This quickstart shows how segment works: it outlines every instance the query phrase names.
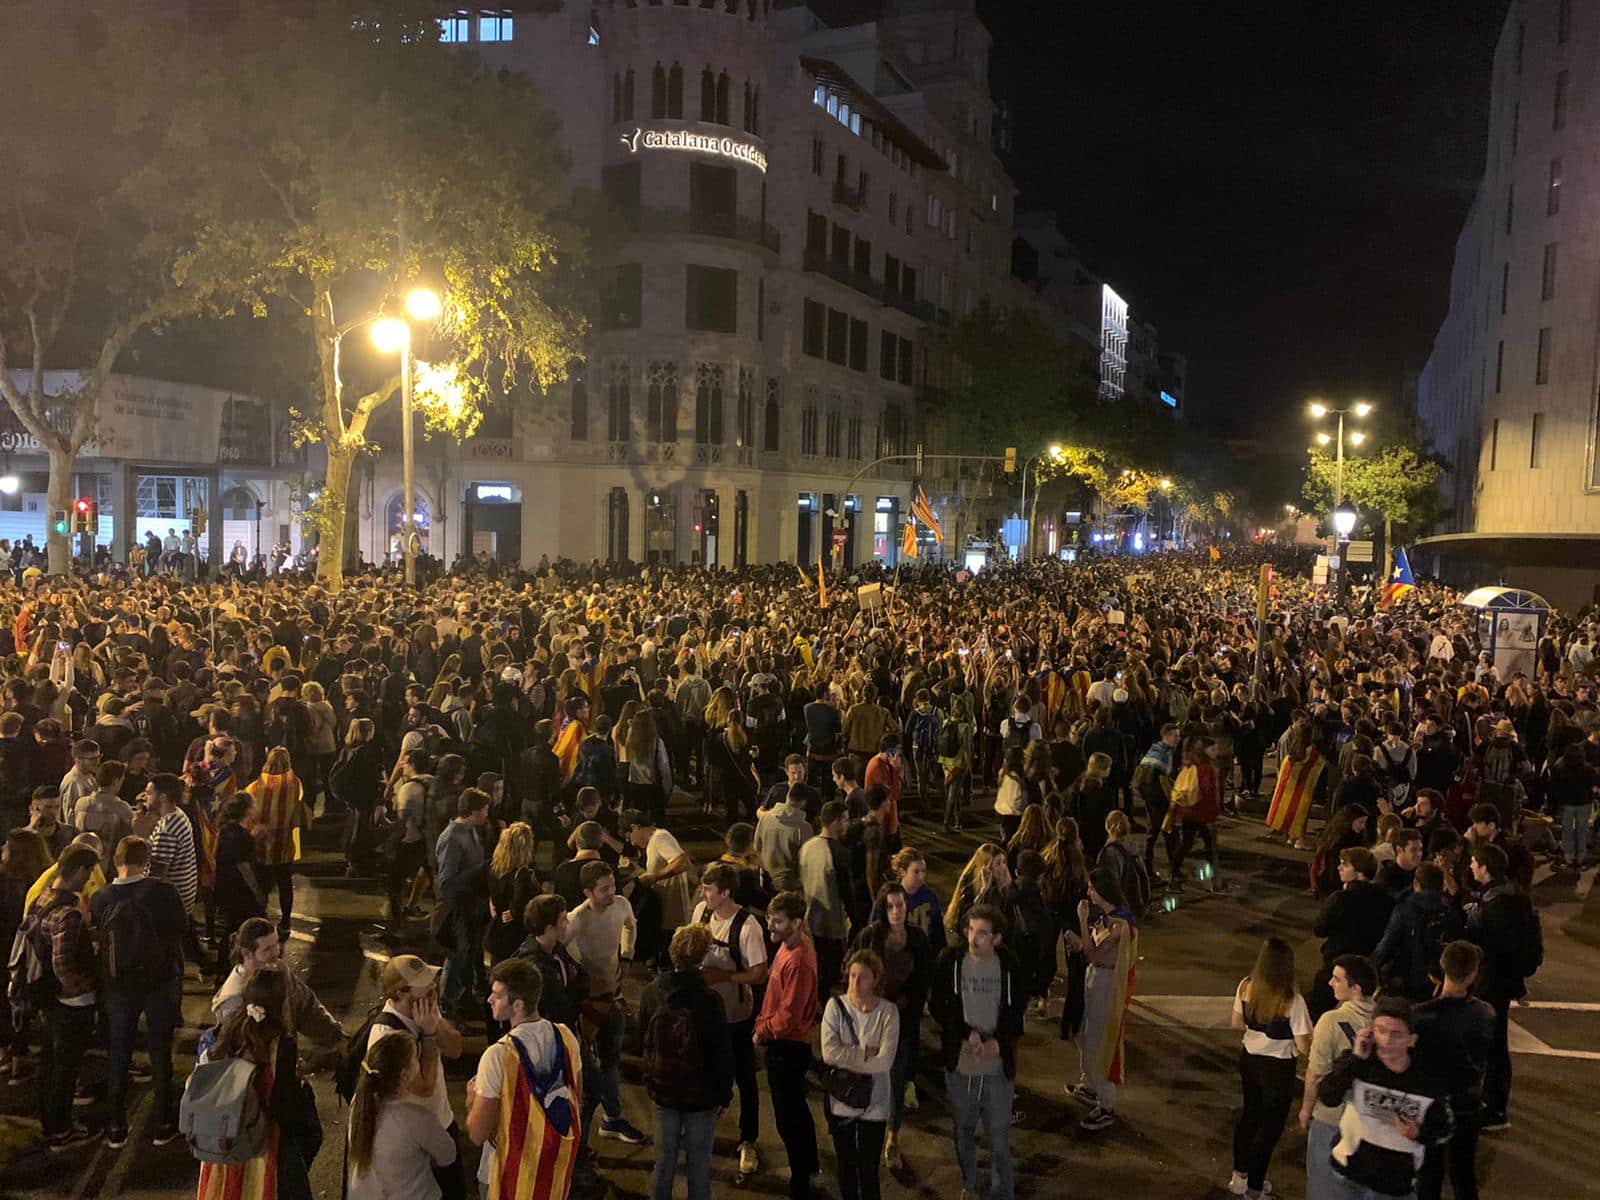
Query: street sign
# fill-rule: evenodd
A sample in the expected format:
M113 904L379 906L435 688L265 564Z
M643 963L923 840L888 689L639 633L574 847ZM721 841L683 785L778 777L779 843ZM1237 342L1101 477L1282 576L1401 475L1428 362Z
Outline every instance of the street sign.
M832 531L832 538L834 553L837 555L843 553L847 545L849 537L849 533L847 529L839 528Z
M861 586L857 590L858 605L862 610L871 611L881 609L883 605L883 588L878 582Z
M1370 563L1374 561L1374 543L1371 539L1370 540L1352 541L1346 543L1345 557L1349 563Z

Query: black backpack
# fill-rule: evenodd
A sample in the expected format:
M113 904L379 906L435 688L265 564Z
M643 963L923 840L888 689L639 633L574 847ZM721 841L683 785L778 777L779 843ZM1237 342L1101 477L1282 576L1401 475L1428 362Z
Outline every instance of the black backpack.
M120 894L126 889L110 888L111 900L99 923L99 960L103 979L109 983L132 985L149 976L162 952L149 909L134 896Z
M399 1030L406 1030L405 1022L397 1015L386 1011L380 1004L370 1011L358 1030L348 1039L344 1054L336 1068L334 1078L336 1094L348 1104L352 1101L360 1076L365 1057L369 1047L371 1030L376 1026Z
M1008 751L1015 749L1026 751L1032 740L1033 721L1027 719L1019 720L1014 716L1009 719L1008 731L1004 741L1004 749Z
M8 962L8 999L14 1013L27 1014L44 1010L59 994L59 983L52 967L51 938L43 927L43 914L36 904L24 918L15 934Z
M941 727L937 744L937 754L944 758L959 758L962 751L961 722L953 716L946 719Z
M664 1108L694 1111L702 1109L702 1079L705 1067L695 1014L688 1005L667 1001L651 1018L644 1035L644 1072L647 1091L653 1102Z

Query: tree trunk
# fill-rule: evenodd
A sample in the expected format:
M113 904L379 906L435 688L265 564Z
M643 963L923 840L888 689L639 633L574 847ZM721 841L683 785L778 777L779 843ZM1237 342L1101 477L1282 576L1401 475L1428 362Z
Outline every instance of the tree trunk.
M1385 514L1384 523L1384 570L1379 583L1380 587L1389 580L1393 570L1394 555L1392 535L1393 521Z
M1024 546L1022 557L1025 562L1032 559L1039 497L1039 493L1043 485L1036 473L1034 490L1031 500Z
M71 534L57 534L54 527L55 513L64 512L71 528L73 501L72 489L76 454L51 446L48 450L49 474L47 491L46 536L48 574L53 577L70 574L72 559ZM119 512L116 519L127 520L131 517Z
M344 550L347 529L345 515L350 503L350 489L353 473L354 451L331 443L327 447L327 467L322 496L323 506L327 519L319 524L318 561L318 577L335 590L342 584L344 569Z

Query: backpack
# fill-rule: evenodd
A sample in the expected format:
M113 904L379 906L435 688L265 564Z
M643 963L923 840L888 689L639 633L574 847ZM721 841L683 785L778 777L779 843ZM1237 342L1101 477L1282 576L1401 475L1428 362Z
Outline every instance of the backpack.
M107 982L129 984L138 980L155 966L160 952L152 919L148 909L133 896L118 897L119 889L110 889L113 900L107 907L100 923L99 955L102 976Z
M406 1029L404 1022L398 1015L386 1011L380 1004L370 1011L358 1030L348 1039L344 1053L336 1067L334 1074L335 1092L346 1103L352 1102L366 1054L369 1047L371 1030L376 1026L400 1030Z
M941 720L936 710L924 714L915 712L912 717L912 738L915 749L921 752L933 751L941 726Z
M1459 910L1450 905L1445 905L1434 911L1422 912L1413 924L1408 966L1405 993L1413 999L1431 998L1434 993L1434 984L1442 979L1441 957L1445 946L1465 933L1465 921Z
M43 916L37 904L24 918L15 934L8 962L8 998L14 1011L23 1014L42 1011L59 993L59 985L52 966L50 937L43 927Z
M704 1065L695 1012L685 1004L667 1002L651 1018L644 1035L644 1069L647 1091L653 1102L664 1108L693 1111L703 1108L701 1081Z
M1122 887L1129 910L1137 920L1145 917L1150 898L1150 883L1143 863L1136 853L1119 844L1107 844L1104 854L1117 860L1112 866Z
M244 1058L222 1058L197 1065L190 1074L180 1104L178 1126L196 1159L213 1164L242 1164L266 1152L270 1124L255 1087L258 1065Z
M1520 951L1519 961L1515 965L1516 973L1525 979L1536 974L1544 960L1544 949L1541 920L1531 901L1524 894L1520 908L1522 913L1523 935L1517 940Z
M946 719L940 729L937 746L937 754L944 758L960 758L962 751L961 722L953 716Z
M1032 740L1032 734L1033 724L1031 720L1025 719L1019 721L1017 717L1013 716L1009 718L1008 731L1004 740L1004 749L1008 751L1015 749L1026 751Z

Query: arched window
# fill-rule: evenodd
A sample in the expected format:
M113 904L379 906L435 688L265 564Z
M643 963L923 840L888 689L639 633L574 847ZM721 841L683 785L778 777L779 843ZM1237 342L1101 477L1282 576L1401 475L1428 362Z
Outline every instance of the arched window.
M653 70L651 115L653 119L660 119L666 117L667 107L667 74L661 63L657 62Z
M723 445L724 370L721 365L700 363L697 370L695 439L698 444L718 446Z
M753 95L750 83L746 80L743 86L743 119L742 128L747 132L752 132L753 110Z
M716 118L716 76L708 65L703 69L701 80L700 119L705 122L713 122Z
M589 414L589 405L585 380L580 369L574 369L571 380L570 405L570 439L575 442L583 442L588 440Z
M757 14L757 5L756 0L747 0L747 19L752 22L756 20Z
M763 419L763 438L762 447L764 452L779 452L781 439L781 412L779 398L779 380L775 377L769 377L766 381L766 392Z
M761 127L760 116L760 89L758 85L753 90L751 124L750 131L759 136Z
M397 493L390 498L386 507L385 524L385 553L393 555L403 554L404 515L405 511L403 493ZM427 552L430 547L431 521L431 503L422 492L418 491L414 493L415 508L414 512L415 530L419 538L421 550Z
M620 74L614 74L613 81L612 108L613 108L612 117L613 122L620 122L623 118L623 93L622 80Z
M633 120L634 114L635 74L633 68L629 67L624 75L622 99L623 120Z
M631 385L626 359L613 364L608 381L608 409L607 426L608 440L612 442L626 442L631 440Z
M716 121L724 125L731 124L730 117L730 99L731 87L730 78L727 72L723 71L718 77L716 87Z
M674 443L678 440L677 421L679 401L678 382L678 365L674 362L657 362L650 363L649 385L647 397L647 435L649 440L656 443Z
M668 75L666 117L673 119L682 119L683 113L683 71L680 64L674 63Z
M612 562L623 562L629 559L629 507L627 489L620 487L610 489L608 506L607 561Z

